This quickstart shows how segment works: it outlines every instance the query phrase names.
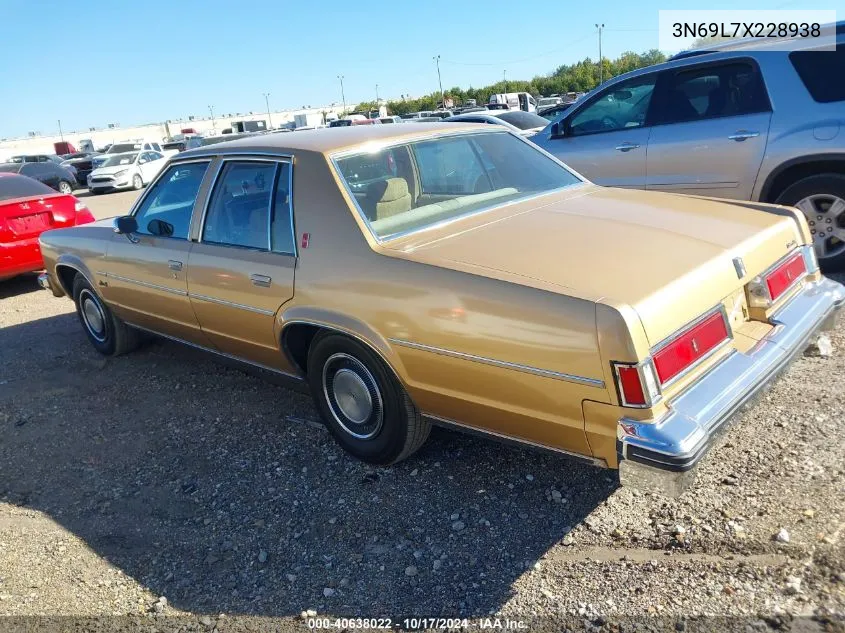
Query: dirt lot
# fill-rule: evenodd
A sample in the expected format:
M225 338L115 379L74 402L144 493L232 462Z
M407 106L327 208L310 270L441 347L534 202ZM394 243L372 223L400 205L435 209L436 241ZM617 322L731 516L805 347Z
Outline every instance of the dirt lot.
M484 617L492 614L523 621L530 630L647 625L685 631L706 623L718 630L841 630L845 611L845 465L842 426L845 419L845 323L833 333L834 357L805 356L755 406L740 418L700 469L694 488L678 501L619 489L612 474L553 455L524 451L440 430L415 457L393 468L371 468L347 457L320 427L309 399L170 342L152 342L131 355L105 361L86 342L70 301L51 297L29 275L0 285L0 615L135 616L108 620L113 629L155 625L158 630L227 630L275 626L278 631L305 627L302 611L338 616ZM126 212L135 193L83 197L99 218Z

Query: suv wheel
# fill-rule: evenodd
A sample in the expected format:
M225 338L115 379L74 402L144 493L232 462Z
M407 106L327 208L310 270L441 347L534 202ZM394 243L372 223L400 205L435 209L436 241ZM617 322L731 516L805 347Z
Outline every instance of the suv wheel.
M801 179L784 190L777 199L775 203L796 207L804 213L810 228L817 257L823 272L833 272L845 269L845 176L836 174L820 174Z

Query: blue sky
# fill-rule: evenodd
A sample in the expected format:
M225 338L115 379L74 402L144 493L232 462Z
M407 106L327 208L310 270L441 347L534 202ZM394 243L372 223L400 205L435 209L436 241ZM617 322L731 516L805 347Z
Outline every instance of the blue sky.
M502 78L527 78L553 71L556 66L599 55L595 22L604 22L603 52L606 57L656 48L659 8L688 9L837 9L839 20L845 16L844 0L768 0L698 2L643 0L599 0L591 2L518 2L514 0L440 0L375 2L279 0L183 0L101 1L0 0L0 86L0 137L22 136L28 131L55 132L59 118L65 131L105 126L109 122L131 125L206 113L212 104L216 114L264 110L264 93L269 91L271 108L280 109L342 101L337 74L343 75L347 103L375 98L376 83L381 97L424 94L437 89L437 73L432 57L440 53L443 88L487 84Z

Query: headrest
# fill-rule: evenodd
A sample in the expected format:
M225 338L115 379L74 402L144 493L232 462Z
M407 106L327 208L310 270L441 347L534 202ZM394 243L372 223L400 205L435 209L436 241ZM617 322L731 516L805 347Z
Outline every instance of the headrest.
M382 181L378 181L370 184L367 189L367 198L372 201L377 202L389 202L401 199L409 195L409 191L407 181L403 178L389 178Z

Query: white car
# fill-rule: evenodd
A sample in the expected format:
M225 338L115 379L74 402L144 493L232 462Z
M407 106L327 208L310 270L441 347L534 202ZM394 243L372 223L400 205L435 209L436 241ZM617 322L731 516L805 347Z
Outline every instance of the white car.
M151 151L129 152L109 155L103 163L89 174L87 183L90 191L95 194L110 190L127 189L140 189L155 178L167 162L167 157L160 152L149 150Z

